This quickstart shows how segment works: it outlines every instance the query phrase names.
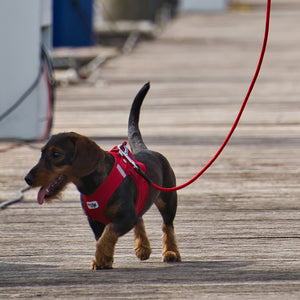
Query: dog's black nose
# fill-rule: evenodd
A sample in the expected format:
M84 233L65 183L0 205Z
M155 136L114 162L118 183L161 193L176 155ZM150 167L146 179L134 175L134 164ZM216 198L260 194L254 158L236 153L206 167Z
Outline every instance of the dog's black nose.
M31 186L33 183L33 179L31 173L29 173L25 176L24 180L25 180L27 184Z

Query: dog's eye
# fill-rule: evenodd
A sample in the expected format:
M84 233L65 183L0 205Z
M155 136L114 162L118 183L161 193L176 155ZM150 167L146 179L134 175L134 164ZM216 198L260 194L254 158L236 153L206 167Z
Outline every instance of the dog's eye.
M55 150L52 154L52 157L55 159L57 159L61 157L62 155L60 152L56 151Z

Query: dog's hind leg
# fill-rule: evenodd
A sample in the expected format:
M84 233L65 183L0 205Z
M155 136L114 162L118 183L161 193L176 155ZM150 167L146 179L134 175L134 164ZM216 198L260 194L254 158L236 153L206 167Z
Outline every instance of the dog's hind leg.
M146 260L149 258L152 251L151 248L145 229L144 222L142 218L139 218L138 222L137 223L134 228L135 244L135 245L134 249L137 257L141 260Z
M159 210L163 218L163 222L162 229L163 232L162 241L163 246L162 251L162 260L165 262L181 262L181 257L177 245L174 229L173 222L176 214L177 202L177 192L172 192L170 193L162 193L161 198L157 199L155 203Z
M178 249L175 236L174 227L173 225L169 225L163 224L162 227L163 235L162 239L163 243L162 256L162 260L165 262L179 262L181 261L181 257Z

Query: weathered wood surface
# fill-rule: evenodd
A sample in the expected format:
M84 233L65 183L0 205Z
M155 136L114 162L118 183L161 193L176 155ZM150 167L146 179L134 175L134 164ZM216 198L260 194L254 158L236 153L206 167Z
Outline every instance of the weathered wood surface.
M27 193L24 201L0 212L0 299L7 299L223 299L300 299L300 162L299 158L300 142L300 43L298 31L300 23L300 5L297 1L274 1L269 46L261 74L239 127L225 151L212 167L193 185L179 192L179 203L175 226L183 264L161 264L161 218L154 207L145 216L146 228L154 251L149 261L140 263L134 256L132 232L121 238L116 246L115 269L95 272L88 270L95 246L92 233L81 210L76 189L71 186L66 189L61 200L42 207L36 204L36 190ZM249 10L228 12L216 15L184 15L171 22L157 40L140 43L132 53L114 59L100 69L99 78L96 84L58 88L54 132L73 130L95 138L103 148L108 149L125 139L128 113L132 98L143 83L150 80L152 85L141 114L141 128L148 146L166 155L174 167L179 183L183 183L198 171L212 156L224 138L237 112L257 62L264 24L264 5ZM0 154L0 201L13 198L24 184L23 177L39 157L39 151L26 145ZM2 149L10 144L1 142Z

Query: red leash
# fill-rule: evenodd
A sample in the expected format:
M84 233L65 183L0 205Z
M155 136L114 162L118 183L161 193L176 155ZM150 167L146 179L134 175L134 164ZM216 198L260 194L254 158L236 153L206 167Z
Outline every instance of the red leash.
M156 189L165 192L169 192L178 190L183 188L189 185L199 178L213 163L218 157L226 146L232 135L237 126L243 112L248 101L250 95L257 79L262 63L264 56L266 48L269 30L270 17L271 5L271 0L267 0L266 11L265 29L263 42L261 51L258 63L253 77L249 87L246 95L239 112L233 124L231 129L219 149L209 162L198 172L195 176L185 183L175 187L167 188L161 187L155 184L151 180L151 186Z

